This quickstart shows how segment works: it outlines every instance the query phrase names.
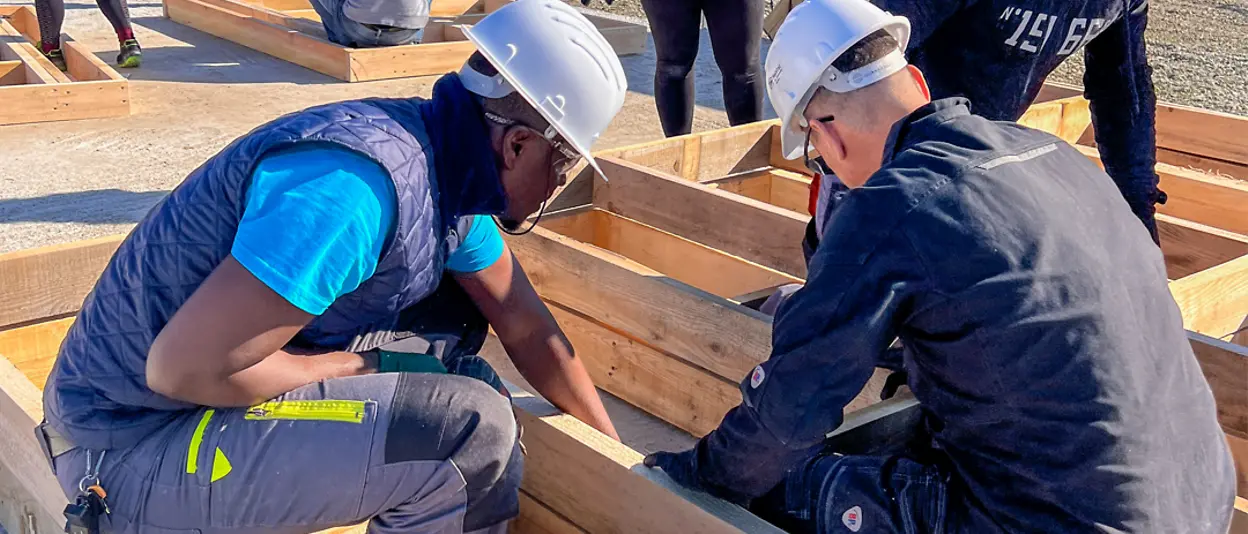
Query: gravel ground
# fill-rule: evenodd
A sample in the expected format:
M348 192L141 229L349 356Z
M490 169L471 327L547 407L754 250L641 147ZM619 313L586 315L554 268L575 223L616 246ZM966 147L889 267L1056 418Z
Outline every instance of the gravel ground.
M1146 36L1158 97L1166 101L1248 116L1248 42L1242 35L1248 30L1248 0L1152 0L1149 26ZM640 0L618 0L608 6L600 0L592 0L590 8L645 20ZM1076 54L1051 76L1054 81L1081 84L1083 68L1081 55Z

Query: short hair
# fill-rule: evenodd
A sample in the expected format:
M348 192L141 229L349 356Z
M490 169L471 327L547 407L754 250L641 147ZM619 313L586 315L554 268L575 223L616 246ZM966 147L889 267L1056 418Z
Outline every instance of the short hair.
M500 98L482 98L483 106L485 111L544 133L549 126L549 122L514 88L512 92ZM469 59L466 66L487 77L498 76L498 70L478 50Z
M895 37L886 30L882 29L870 34L852 46L833 61L831 65L839 71L845 73L864 67L881 59L899 48L899 43Z

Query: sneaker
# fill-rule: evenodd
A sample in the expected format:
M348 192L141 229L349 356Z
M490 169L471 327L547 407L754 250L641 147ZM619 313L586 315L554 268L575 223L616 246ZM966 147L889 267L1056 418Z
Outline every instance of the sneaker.
M142 58L142 52L138 42L134 39L128 39L122 43L120 52L117 59L117 65L122 68L135 68L140 66Z
M58 48L43 52L46 58L50 60L57 68L63 72L67 72L67 65L62 51L59 47Z

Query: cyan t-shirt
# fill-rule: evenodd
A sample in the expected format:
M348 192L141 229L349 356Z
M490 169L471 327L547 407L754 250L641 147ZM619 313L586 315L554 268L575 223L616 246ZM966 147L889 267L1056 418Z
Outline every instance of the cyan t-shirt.
M374 161L347 149L321 146L310 148L296 148L263 158L253 174L244 212L231 251L236 260L261 281L298 308L315 315L323 313L338 297L350 292L373 275L396 217L397 203L394 187L386 171ZM489 216L475 216L472 226L446 264L446 269L461 273L477 272L493 264L503 253L503 241Z

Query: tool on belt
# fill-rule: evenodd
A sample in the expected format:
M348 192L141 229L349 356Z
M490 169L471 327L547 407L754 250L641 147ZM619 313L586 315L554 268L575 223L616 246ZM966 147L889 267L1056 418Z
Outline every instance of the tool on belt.
M100 518L111 513L106 500L107 494L101 485L99 474L100 467L107 451L100 451L98 459L92 464L92 451L88 449L86 453L86 472L78 484L79 494L71 504L67 505L63 512L67 521L64 531L68 534L100 534Z

